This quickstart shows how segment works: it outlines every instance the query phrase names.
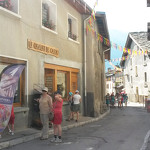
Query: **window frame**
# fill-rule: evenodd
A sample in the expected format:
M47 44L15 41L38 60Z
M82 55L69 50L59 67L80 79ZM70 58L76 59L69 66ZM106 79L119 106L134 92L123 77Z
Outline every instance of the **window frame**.
M19 103L13 103L13 106L16 107L21 107L22 106L22 102L24 98L26 91L25 93L26 89L26 85L25 85L27 82L25 78L26 74L26 70L25 72L26 69L24 69L21 75L19 81L21 78L20 85L20 89L21 87L20 94L20 99ZM28 65L26 64L27 62L28 61L13 58L5 56L0 55L0 63L3 63L7 65L7 66L13 64L17 63Z
M57 32L57 4L55 3L51 0L41 0L41 28L55 34L59 34ZM42 1L46 1L48 4L48 2L51 3L56 6L56 13L55 11L56 15L55 21L56 19L55 24L55 30L49 29L49 28L44 26L43 23L43 4L44 2ZM50 7L50 6L49 5L49 7ZM49 19L50 19L50 18L49 17Z
M74 42L79 43L79 37L78 39L79 35L78 31L79 33L78 28L78 19L69 13L67 13L67 35L68 39ZM76 28L76 31L77 29L76 33L72 33L74 32L70 33L76 35L76 41L75 38L74 40L72 36L72 38L70 37L69 36L69 32L72 32L70 31L69 30L68 25L69 27L68 21L71 17L73 19L71 20L76 20L76 26L75 24ZM70 16L70 17L69 18L69 16ZM73 25L72 24L72 26L73 26ZM72 28L72 27L71 26L71 28Z
M15 12L4 7L0 6L0 10L1 12L10 16L10 15L19 19L22 17L19 15L19 0L15 0L17 1L17 12Z
M144 82L147 83L147 72L144 72Z

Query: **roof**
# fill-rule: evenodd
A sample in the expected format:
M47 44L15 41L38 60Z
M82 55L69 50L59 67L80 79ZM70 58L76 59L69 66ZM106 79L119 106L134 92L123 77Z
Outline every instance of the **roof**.
M142 49L144 50L148 50L149 49L150 51L150 41L147 40L147 37L148 33L146 32L132 32L130 33L129 33L126 43L125 47L128 48L130 48L131 44L131 43L134 39L136 43L137 42Z
M68 3L80 13L83 14L91 14L92 12L92 8L85 2L83 1L85 0L64 0Z
M106 16L105 12L103 12L97 11L95 15L97 24L98 26L98 30L99 32L102 36L110 41L110 39L108 29ZM111 47L109 46L111 45L107 46L103 44L103 49L104 51L107 50L105 53L105 59L111 60L110 59L110 48L109 50L107 49Z
M137 46L138 44L138 47L142 50L149 50L150 52L150 41L147 40L148 33L146 32L130 32L128 35L127 40L125 46L126 48L130 49L131 47L132 42L134 42ZM120 63L121 66L124 66L125 60L122 60ZM129 54L127 53L123 53L122 57L123 56L127 56Z

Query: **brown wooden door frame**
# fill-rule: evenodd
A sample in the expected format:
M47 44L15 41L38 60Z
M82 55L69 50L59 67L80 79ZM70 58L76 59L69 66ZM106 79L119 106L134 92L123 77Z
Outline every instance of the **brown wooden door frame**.
M50 64L44 64L45 69L50 69L54 71L54 76L53 80L54 80L53 84L54 90L53 92L57 90L57 74L60 70L61 71L63 72L66 73L67 77L67 92L68 94L71 90L74 94L75 91L72 90L72 81L74 74L76 77L77 78L78 73L79 73L79 69L72 68L61 66ZM76 90L77 88L77 83L78 79L77 79L76 80ZM46 79L46 74L45 77Z

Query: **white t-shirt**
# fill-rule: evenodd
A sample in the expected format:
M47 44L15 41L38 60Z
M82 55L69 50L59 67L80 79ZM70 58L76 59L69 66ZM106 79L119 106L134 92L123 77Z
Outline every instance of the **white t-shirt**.
M80 103L79 99L80 101L81 97L79 94L75 94L73 97L74 104L79 104Z

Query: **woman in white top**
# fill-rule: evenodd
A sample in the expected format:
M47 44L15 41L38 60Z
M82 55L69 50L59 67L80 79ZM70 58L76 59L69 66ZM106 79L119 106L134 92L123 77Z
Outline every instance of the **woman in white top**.
M42 94L40 99L34 99L39 102L40 116L41 121L43 126L42 130L42 134L40 139L43 140L48 139L49 133L48 134L49 128L49 119L48 115L49 113L52 109L52 100L51 96L48 95L48 88L46 87L42 89Z
M77 90L76 89L75 94L73 97L73 102L74 102L73 106L73 110L74 114L77 114L77 117L76 122L78 122L79 118L79 113L81 100L81 96L79 95L79 91Z

